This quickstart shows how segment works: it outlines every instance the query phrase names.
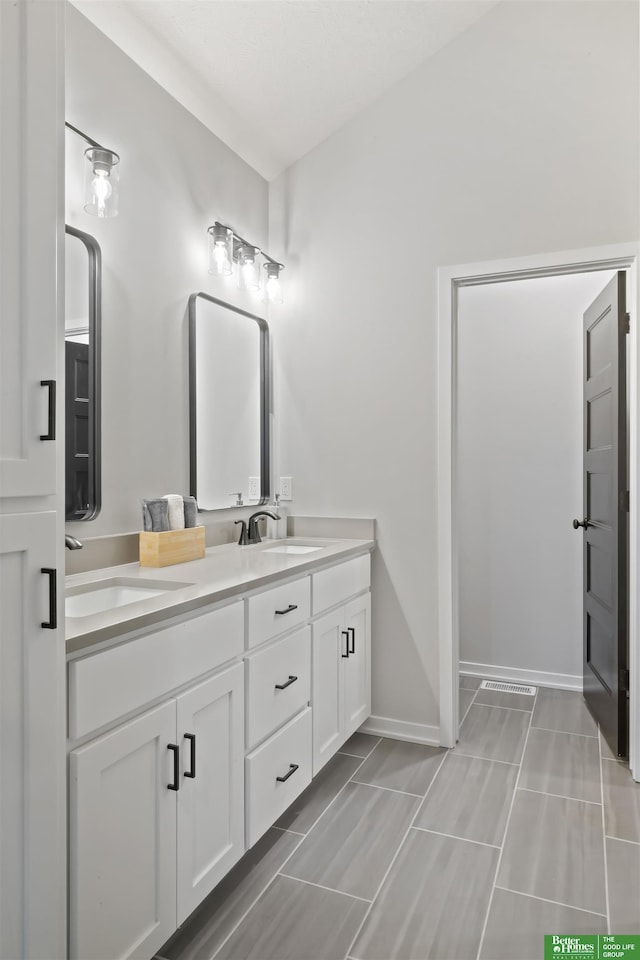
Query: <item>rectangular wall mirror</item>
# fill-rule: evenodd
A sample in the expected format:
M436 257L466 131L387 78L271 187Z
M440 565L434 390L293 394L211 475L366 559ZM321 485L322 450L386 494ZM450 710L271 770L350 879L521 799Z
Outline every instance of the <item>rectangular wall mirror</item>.
M197 500L199 509L203 511L234 507L239 493L243 502L265 504L270 494L269 429L269 340L268 325L264 319L203 293L194 293L189 299L190 474L190 492Z
M70 521L92 520L97 516L101 507L101 421L100 417L101 323L101 249L92 235L66 225L65 265L65 520Z

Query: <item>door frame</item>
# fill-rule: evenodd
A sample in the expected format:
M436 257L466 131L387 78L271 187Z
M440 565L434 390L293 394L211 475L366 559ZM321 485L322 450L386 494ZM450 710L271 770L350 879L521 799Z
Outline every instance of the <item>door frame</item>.
M441 746L454 747L458 734L459 624L455 486L456 476L455 442L457 422L456 398L458 315L458 292L461 287L606 270L627 270L629 276L628 305L631 321L628 348L628 397L630 506L629 517L629 601L630 737L629 764L633 778L640 781L640 609L638 601L638 579L640 571L640 445L638 438L640 423L640 342L637 319L640 315L638 280L639 242L627 243L443 267L438 270L437 340L438 460L437 478L438 550L440 740Z

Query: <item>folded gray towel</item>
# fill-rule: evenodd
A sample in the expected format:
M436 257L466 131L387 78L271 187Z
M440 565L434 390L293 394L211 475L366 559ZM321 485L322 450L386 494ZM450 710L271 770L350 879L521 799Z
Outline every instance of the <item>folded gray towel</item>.
M168 501L162 498L155 499L142 499L143 517L143 528L145 531L162 532L169 530L169 506Z
M183 498L184 504L184 512L185 528L191 528L198 525L198 516L197 503L195 497L190 496L186 496Z

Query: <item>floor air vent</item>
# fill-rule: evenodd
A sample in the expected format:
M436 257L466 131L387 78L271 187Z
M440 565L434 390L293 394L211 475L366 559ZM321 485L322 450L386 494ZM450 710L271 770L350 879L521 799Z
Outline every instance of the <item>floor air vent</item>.
M536 692L536 687L506 682L484 680L480 685L480 689L519 694L530 696L534 696Z

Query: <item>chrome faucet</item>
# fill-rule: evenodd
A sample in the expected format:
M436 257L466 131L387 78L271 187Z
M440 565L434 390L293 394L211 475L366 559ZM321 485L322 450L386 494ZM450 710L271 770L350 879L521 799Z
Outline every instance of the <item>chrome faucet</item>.
M67 549L74 550L83 549L83 543L76 538L68 534L65 534L65 545Z
M248 531L247 526L244 520L239 520L235 521L236 524L240 523L242 525L238 544L243 545L260 543L261 539L258 527L258 519L263 516L276 520L280 519L279 515L267 510L260 510L251 515L248 522Z

